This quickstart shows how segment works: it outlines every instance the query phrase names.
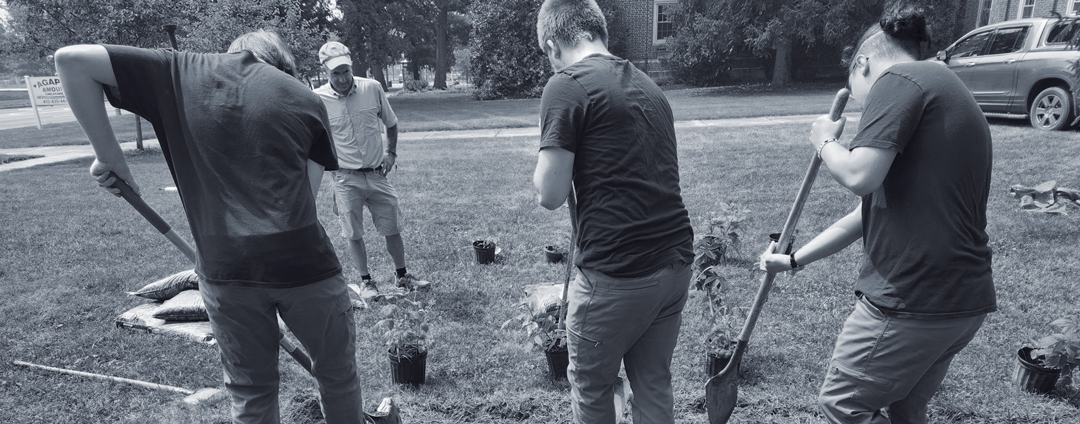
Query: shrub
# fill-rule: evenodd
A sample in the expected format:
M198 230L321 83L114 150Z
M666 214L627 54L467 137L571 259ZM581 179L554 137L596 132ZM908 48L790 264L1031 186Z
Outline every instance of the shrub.
M474 94L479 100L539 97L550 74L551 66L537 44L536 28L537 16L542 0L477 0L472 4L473 28L471 35L470 73L475 87Z
M418 92L427 90L429 87L427 81L423 80L409 79L403 83L403 90L411 92Z

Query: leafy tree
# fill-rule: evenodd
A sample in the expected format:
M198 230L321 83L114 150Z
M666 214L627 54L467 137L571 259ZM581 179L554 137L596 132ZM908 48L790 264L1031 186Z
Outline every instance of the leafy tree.
M221 52L226 50L233 39L244 33L260 29L274 29L290 47L297 62L297 69L301 76L308 78L317 74L319 65L316 52L329 35L325 29L320 29L321 19L311 8L306 13L301 2L290 0L189 0L196 3L186 16L187 23L181 25L177 32L179 48L183 50L202 52ZM305 13L312 14L311 18L304 18ZM325 7L325 3L317 3L311 7L321 5Z
M536 33L537 14L541 5L541 0L475 0L470 10L473 17L473 26L470 38L470 71L475 85L474 94L480 100L539 96L550 74L550 65L537 44Z
M451 14L465 9L469 6L470 0L434 0L437 11L436 22L436 32L435 36L436 40L435 53L435 76L433 88L438 89L446 89L446 75L449 71L453 53L451 46L451 38L450 34L452 21L450 19Z
M790 84L794 49L800 46L825 53L840 46L852 46L865 28L878 21L883 10L897 4L898 0L682 0L672 13L677 32L669 41L677 74L688 82L700 84L722 82L730 69L726 60L736 52L748 50L772 63L771 82L778 85ZM904 0L905 4L918 4L926 7L929 31L932 38L928 51L933 51L950 43L963 34L963 17L967 3L963 0Z
M629 38L629 29L626 23L623 14L623 10L619 5L625 2L621 0L596 0L597 3L605 17L608 33L608 48L609 52L616 56L625 58L628 48L627 41Z
M303 8L304 3L292 0L7 0L12 16L11 27L5 51L9 48L30 62L47 63L49 55L62 46L83 43L97 43L118 44L150 48L171 48L167 33L163 29L164 24L176 24L179 47L183 50L202 52L223 52L232 40L243 33L258 29L273 29L279 32L297 57L299 72L309 75L318 63L314 58L319 44L327 33L319 29L317 7L326 7L326 2L314 2ZM305 19L304 12L313 16Z
M337 26L337 30L343 41L356 56L358 63L358 70L370 69L372 76L382 84L385 90L387 86L383 68L394 63L402 55L408 56L413 65L414 76L419 73L419 66L433 64L433 54L425 50L434 42L434 31L431 27L430 22L435 13L433 4L428 0L337 0L343 16Z

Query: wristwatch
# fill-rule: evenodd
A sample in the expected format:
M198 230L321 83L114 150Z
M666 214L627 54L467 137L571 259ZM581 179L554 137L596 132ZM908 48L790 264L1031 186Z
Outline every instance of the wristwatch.
M804 266L800 266L796 261L794 257L794 253L790 253L789 256L790 265L792 268L792 270L801 270L805 267Z

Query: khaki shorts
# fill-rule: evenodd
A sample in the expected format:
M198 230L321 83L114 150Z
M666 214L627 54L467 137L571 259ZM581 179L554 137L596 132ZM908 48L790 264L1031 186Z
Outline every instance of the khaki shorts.
M334 178L333 191L335 203L334 211L341 219L343 237L352 240L362 239L365 233L363 221L363 206L367 206L372 218L373 223L378 233L383 236L392 236L400 233L399 223L401 215L395 190L386 177L377 172L364 172L345 170L333 171Z

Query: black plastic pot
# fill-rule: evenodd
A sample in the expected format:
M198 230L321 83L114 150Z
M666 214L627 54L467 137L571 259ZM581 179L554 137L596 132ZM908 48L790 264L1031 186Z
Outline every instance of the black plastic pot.
M554 246L546 246L544 249L545 256L548 263L557 263L563 261L564 254L556 249Z
M476 259L479 264L490 264L495 262L495 242L486 242L489 247L484 247L485 241L483 240L475 240L473 244L476 256Z
M711 378L721 372L727 365L731 356L729 352L726 356L721 356L715 352L708 352L706 356L706 369L707 377Z
M411 358L405 358L397 359L392 356L389 357L390 363L391 377L393 384L406 384L415 387L425 383L427 351L425 351L418 356Z
M1052 391L1061 373L1061 369L1053 369L1044 367L1030 360L1030 353L1033 349L1030 347L1023 347L1017 353L1017 363L1014 369L1012 380L1016 384L1022 389L1029 392L1044 394Z
M550 376L554 379L567 379L567 370L569 363L568 351L565 347L560 349L545 350L545 355L547 360Z

